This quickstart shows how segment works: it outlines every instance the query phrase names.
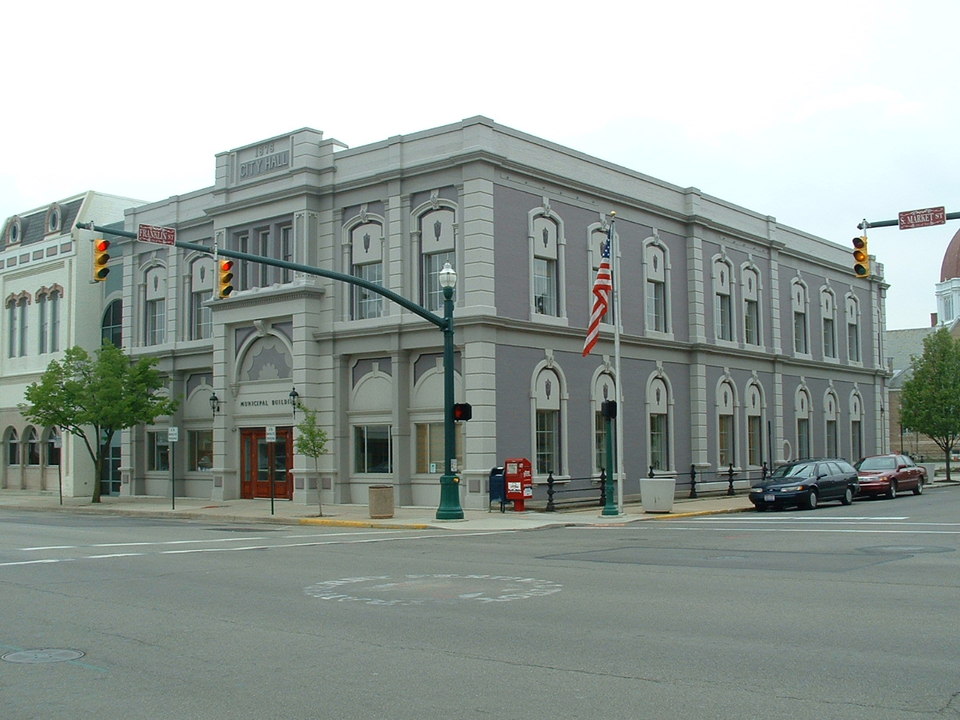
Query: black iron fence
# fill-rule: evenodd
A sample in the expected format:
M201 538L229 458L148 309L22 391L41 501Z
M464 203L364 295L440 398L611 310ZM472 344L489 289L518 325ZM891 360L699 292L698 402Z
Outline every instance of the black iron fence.
M747 491L753 484L765 480L771 472L765 462L760 468L739 469L731 465L724 469L699 469L693 464L686 473L668 473L649 467L647 477L676 477L676 497L686 496L694 499L707 492L712 493L724 492L731 497L739 492L734 483L739 483L741 492ZM598 475L557 479L549 472L546 483L535 483L529 508L554 512L563 507L582 506L580 507L605 506L607 487L605 470ZM507 504L502 468L493 468L490 476L491 502L499 501L500 511L504 511ZM628 476L624 481L623 495L626 501L639 502L641 478ZM617 493L617 483L615 477L610 487Z
M760 468L747 470L735 469L731 463L727 469L707 470L697 470L696 465L691 465L688 475L689 491L688 497L694 499L698 497L698 484L721 482L727 482L726 494L732 496L736 494L733 482L740 480L747 481L748 487L755 481L764 481L770 473L765 461ZM655 477L654 468L650 467L649 472L649 477ZM678 475L678 486L680 478Z

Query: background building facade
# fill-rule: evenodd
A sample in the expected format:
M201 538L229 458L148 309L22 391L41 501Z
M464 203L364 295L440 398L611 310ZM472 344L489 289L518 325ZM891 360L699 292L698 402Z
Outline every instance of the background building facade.
M12 490L59 491L61 481L66 496L92 494L95 468L82 442L53 428L39 428L25 421L18 409L28 385L36 381L52 360L61 360L65 349L77 344L92 353L100 346L104 294L120 288L120 277L116 273L103 283L94 283L92 274L93 234L76 228L77 223L95 220L102 224L122 221L124 209L143 202L89 191L6 219L0 239L0 295L3 299L2 344L0 351L0 428L3 444L3 461L0 465L0 488ZM104 483L115 491L119 491L119 442L112 453Z

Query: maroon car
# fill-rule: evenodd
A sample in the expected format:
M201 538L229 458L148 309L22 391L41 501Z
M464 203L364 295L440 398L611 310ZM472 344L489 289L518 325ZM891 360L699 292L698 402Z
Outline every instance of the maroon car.
M871 496L882 495L888 498L895 498L899 492L910 490L916 495L920 495L927 480L926 469L918 465L906 455L894 454L867 456L854 465L858 472L860 496Z

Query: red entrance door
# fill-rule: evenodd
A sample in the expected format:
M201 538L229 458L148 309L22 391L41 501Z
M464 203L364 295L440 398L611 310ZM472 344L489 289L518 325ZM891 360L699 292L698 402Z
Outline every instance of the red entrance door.
M293 432L291 427L276 427L276 442L267 442L265 428L241 428L241 497L245 499L260 498L273 498L292 500L293 484L290 472L293 458L292 445Z

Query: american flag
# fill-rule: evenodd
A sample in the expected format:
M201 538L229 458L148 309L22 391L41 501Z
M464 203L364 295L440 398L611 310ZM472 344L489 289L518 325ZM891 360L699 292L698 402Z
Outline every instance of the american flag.
M611 266L611 247L612 227L607 231L607 236L601 245L601 260L592 290L594 301L587 333L583 349L582 356L586 356L592 351L598 340L599 328L601 321L608 311L611 293L613 288Z

